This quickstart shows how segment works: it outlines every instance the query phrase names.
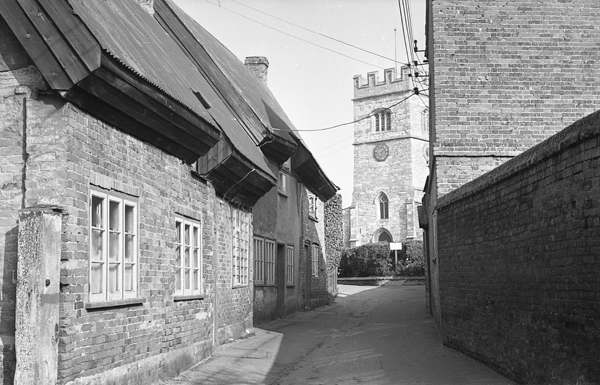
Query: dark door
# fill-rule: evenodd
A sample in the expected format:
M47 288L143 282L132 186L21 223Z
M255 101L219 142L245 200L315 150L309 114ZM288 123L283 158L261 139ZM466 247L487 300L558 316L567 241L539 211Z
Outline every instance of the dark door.
M286 292L285 269L286 248L285 244L278 244L277 247L276 275L277 295L277 317L281 318L285 317L285 296Z

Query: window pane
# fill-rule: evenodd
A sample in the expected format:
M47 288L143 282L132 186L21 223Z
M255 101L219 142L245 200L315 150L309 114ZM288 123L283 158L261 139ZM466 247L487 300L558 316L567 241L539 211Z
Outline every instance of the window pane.
M128 233L135 233L135 219L134 215L135 211L133 206L125 205L125 231Z
M103 228L102 219L102 214L103 198L92 196L92 208L91 213L92 227L101 228Z
M190 249L189 247L185 247L185 256L184 254L185 267L190 267Z
M199 256L198 249L194 249L193 251L192 266L192 267L197 268L199 267L199 263L198 256Z
M111 263L110 265L109 263L109 293L114 293L120 290L119 277L119 264L115 264Z
M175 286L176 290L180 290L182 289L181 278L181 274L182 270L181 267L177 267L176 269L175 280Z
M120 251L119 238L120 234L118 233L111 232L109 238L109 260L114 261L118 261L119 259L119 249Z
M199 288L199 270L195 269L193 272L193 290L198 290Z
M177 243L181 244L182 243L181 228L182 223L180 222L176 222L176 235Z
M198 247L199 245L199 228L195 226L194 225L193 232L193 246Z
M190 245L190 227L189 225L185 225L185 243L186 245Z
M125 291L133 291L134 285L133 286L134 278L134 265L130 264L125 264L124 269L124 281L123 285Z
M91 276L90 280L91 292L93 294L103 293L104 282L103 281L103 274L102 270L104 265L103 263L91 263Z
M134 253L135 249L134 244L135 237L131 234L127 234L125 237L125 255L124 257L126 262L132 262L133 260Z
M185 269L185 274L184 278L185 282L185 289L190 289L190 271L189 269Z
M120 202L110 201L109 206L109 229L114 230L120 230Z
M92 229L92 247L91 254L92 252L91 259L94 260L103 260L103 231L99 230Z

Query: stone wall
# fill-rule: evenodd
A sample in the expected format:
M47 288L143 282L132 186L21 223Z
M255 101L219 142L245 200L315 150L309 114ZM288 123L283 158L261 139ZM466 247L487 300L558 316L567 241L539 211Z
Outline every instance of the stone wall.
M444 343L482 361L486 364L521 383L544 384L596 384L600 382L600 343L600 262L597 257L600 252L600 113L596 112L485 175L440 198L437 207L437 231L440 297Z
M393 69L384 71L384 78L380 81L376 72L368 74L366 82L359 76L355 76L354 103L354 117L357 122L354 125L354 180L352 205L354 209L350 215L350 241L357 241L357 245L372 242L377 242L379 233L385 229L390 233L394 241L401 242L408 238L422 237L414 218L415 205L420 203L427 173L428 131L423 119L425 106L421 100L413 94L413 85L407 75L407 68L403 67L397 79ZM391 131L376 131L373 112L382 108L389 108L391 115ZM383 191L389 199L389 219L381 219L378 214L379 210L378 198ZM387 147L387 155L377 160L374 156L374 150L383 146Z

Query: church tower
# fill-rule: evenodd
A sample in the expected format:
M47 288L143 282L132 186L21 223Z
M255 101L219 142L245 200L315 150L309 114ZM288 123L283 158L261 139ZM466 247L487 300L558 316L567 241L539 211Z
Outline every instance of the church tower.
M417 206L421 204L423 190L428 172L428 110L425 104L426 99L413 94L414 85L409 76L409 68L402 67L399 74L393 69L384 70L384 79L380 82L377 72L368 73L366 82L362 76L358 75L354 77L354 185L352 205L347 210L350 232L348 246L352 247L371 242L403 242L409 239L423 239L418 224Z

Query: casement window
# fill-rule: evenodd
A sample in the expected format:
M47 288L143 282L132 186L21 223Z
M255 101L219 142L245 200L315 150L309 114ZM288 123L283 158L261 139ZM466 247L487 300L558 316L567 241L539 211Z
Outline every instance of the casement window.
M276 242L271 240L258 237L254 237L254 280L255 284L276 285Z
M311 253L312 275L316 277L320 276L319 275L319 245L315 244L313 244L311 248Z
M248 258L250 237L249 230L250 215L249 214L237 209L232 209L232 228L233 232L232 247L233 286L244 286L248 285Z
M279 173L278 184L278 193L282 195L287 196L289 187L288 182L288 175L285 173L280 171Z
M264 239L255 237L253 242L254 250L254 282L257 284L263 284L264 282L265 257L264 248Z
M389 219L389 200L386 194L385 193L381 193L378 200L379 200L379 218L382 219Z
M295 272L294 263L294 247L292 246L287 246L286 249L286 286L294 286L295 282L294 277Z
M134 298L138 295L138 205L135 199L118 193L99 190L90 190L90 246L89 269L89 302L102 302Z
M175 222L176 235L175 248L175 295L197 295L202 293L202 246L201 239L202 229L201 222L182 218L177 218Z
M265 275L266 281L264 282L268 285L274 285L276 277L276 246L275 242L270 240L265 240Z
M310 193L308 198L309 202L309 217L314 220L315 220L319 219L317 217L318 201L317 197L311 194Z
M382 109L374 112L373 115L373 121L374 131L376 132L391 131L391 111L388 109Z

